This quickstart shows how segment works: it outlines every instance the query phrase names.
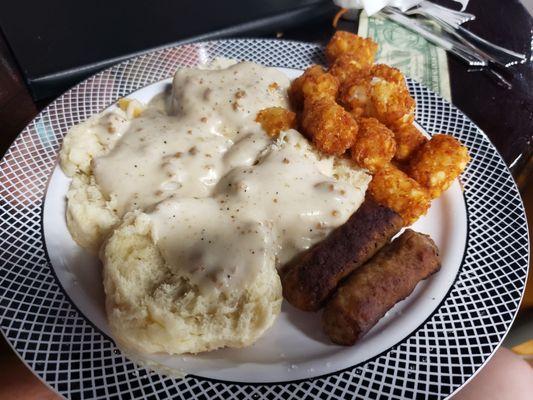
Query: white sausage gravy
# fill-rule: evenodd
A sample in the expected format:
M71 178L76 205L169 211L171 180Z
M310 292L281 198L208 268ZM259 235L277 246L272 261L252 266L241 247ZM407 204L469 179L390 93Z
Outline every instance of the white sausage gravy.
M106 198L114 200L115 211L119 217L133 210L140 210L147 214L151 222L152 236L170 269L178 269L203 291L223 291L249 284L259 270L269 263L280 266L302 251L321 240L334 228L344 223L362 203L370 177L365 171L356 169L346 161L320 156L297 130L283 131L277 139L270 138L255 120L257 112L264 108L276 106L288 107L287 94L289 79L280 71L244 61L222 69L180 69L175 74L171 93L149 103L141 114L116 130L114 141L106 154L94 158L92 165L95 181ZM100 118L110 118L108 113Z

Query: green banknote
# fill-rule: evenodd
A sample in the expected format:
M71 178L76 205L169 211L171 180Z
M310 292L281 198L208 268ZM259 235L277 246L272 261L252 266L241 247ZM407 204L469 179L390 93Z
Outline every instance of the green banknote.
M381 16L368 17L364 11L360 14L358 34L362 36L373 38L379 45L379 51L377 57L377 62L389 64L399 69L406 75L422 83L445 98L451 100L451 95L447 59L446 52L415 33Z

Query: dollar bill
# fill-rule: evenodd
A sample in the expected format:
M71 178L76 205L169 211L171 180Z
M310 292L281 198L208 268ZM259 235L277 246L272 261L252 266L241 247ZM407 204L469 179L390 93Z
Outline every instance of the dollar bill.
M375 40L379 45L379 50L377 56L377 62L389 64L399 69L406 75L422 83L446 99L451 100L451 94L447 58L446 52L415 33L379 15L368 17L365 12L360 12L358 34Z

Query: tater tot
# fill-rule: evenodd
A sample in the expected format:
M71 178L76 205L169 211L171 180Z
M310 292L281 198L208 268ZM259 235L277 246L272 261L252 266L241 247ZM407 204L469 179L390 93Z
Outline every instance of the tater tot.
M362 116L370 116L373 114L371 100L371 88L370 80L364 77L354 79L343 84L340 88L338 98L339 103L343 105L352 115L354 118L358 118Z
M393 157L396 151L396 144L393 132L374 118L362 118L358 120L359 130L355 144L350 149L352 160L362 167L366 168L371 171L375 171L389 163Z
M465 168L470 159L468 152L466 147L462 146L460 142L451 136L440 134L436 134L426 143L419 148L413 156L406 171L415 180L427 189L432 199L440 196L462 172Z
M396 152L394 158L397 161L401 163L407 162L417 149L429 140L412 124L408 125L405 125L398 129L394 131L394 136L397 146Z
M380 121L392 129L398 129L406 125L411 124L414 120L415 101L410 95L407 89L402 85L382 79L378 77L373 77L371 83L371 100L375 117Z
M339 102L349 110L354 117L374 117L391 129L396 130L411 124L414 120L415 101L410 95L403 76L399 70L385 65L377 65L372 67L370 75L362 75L358 78L350 79L342 83L339 92L338 98Z
M368 64L368 59L364 59L360 60L356 53L347 53L339 56L334 62L329 70L329 72L337 78L341 84L350 80L362 77L369 76L371 69L371 64Z
M354 144L357 136L358 126L353 117L341 106L337 104L334 100L324 99L310 100L305 102L301 120L301 127L304 134L311 139L314 145L322 152L329 155L342 155Z
M344 31L337 31L331 39L325 49L326 56L329 62L333 63L337 58L343 54L352 53L356 54L359 60L365 60L365 63L370 65L374 63L375 57L378 50L378 44L369 38L364 38L352 33Z
M335 99L338 91L339 85L337 78L327 72L321 67L321 66L315 65L306 69L301 76L293 80L289 88L288 93L291 104L295 110L301 110L303 107L304 99L311 99L326 98Z
M376 64L371 69L370 73L373 77L377 77L404 87L407 88L404 75L398 69L385 64Z
M429 193L416 181L392 165L389 164L375 172L369 186L368 190L377 202L390 208L400 215L407 226L414 223L418 218L426 213L430 205L430 200Z
M282 107L270 107L259 111L255 119L267 133L270 137L277 137L281 131L284 131L296 127L296 114L293 112Z

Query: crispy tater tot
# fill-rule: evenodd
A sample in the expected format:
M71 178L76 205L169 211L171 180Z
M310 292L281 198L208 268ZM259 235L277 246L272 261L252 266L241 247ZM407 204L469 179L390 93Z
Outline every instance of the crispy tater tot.
M281 131L284 131L296 127L296 114L293 112L282 107L270 107L259 111L255 119L267 133L270 137L277 137Z
M363 77L359 78L356 78L341 85L339 92L338 99L339 103L343 105L352 115L356 119L362 116L371 116L373 113L371 101L371 88L370 79Z
M436 134L426 143L419 148L413 156L409 163L406 173L427 189L432 198L436 198L440 196L462 172L465 168L470 159L468 152L466 147L462 146L460 142L451 136L440 134Z
M300 110L303 108L304 100L310 98L316 99L321 98L326 98L335 99L338 91L339 85L337 78L327 72L321 67L321 66L315 65L306 69L301 76L293 80L289 88L288 93L291 104L295 110Z
M410 95L403 76L399 70L385 65L375 65L371 70L370 75L364 76L348 80L341 85L338 97L339 102L349 110L354 117L374 117L391 129L396 130L412 123L414 119L415 101Z
M350 148L352 160L362 167L366 168L371 171L375 171L389 163L393 157L396 151L396 145L393 132L374 118L360 118L358 121L359 130L355 144Z
M329 70L329 72L337 78L341 84L350 80L362 77L369 76L371 69L371 64L368 63L368 59L364 59L360 60L356 53L347 53L339 56L334 62Z
M377 64L372 66L370 73L373 77L377 77L404 87L406 88L405 78L401 71L396 68L390 66L385 64Z
M406 225L410 225L427 212L430 205L430 200L429 193L416 181L392 165L389 164L375 172L368 188L369 192L377 202L390 208L400 215L404 221Z
M333 100L325 99L307 99L305 103L301 121L301 127L304 134L310 138L317 149L326 154L331 155L342 155L353 145L356 139L358 130L358 125L351 115Z
M374 115L378 120L392 129L398 129L405 125L411 124L414 120L415 101L410 95L408 91L403 85L388 81L378 77L373 77L371 83L371 99Z
M396 152L394 158L395 161L402 163L407 162L418 148L429 140L412 124L408 125L405 125L394 131L394 136L397 146Z
M329 42L325 50L326 56L329 62L333 63L340 55L348 53L355 53L360 61L364 60L369 65L373 64L378 48L378 44L369 38L364 38L355 34L344 31L336 31L336 32Z

